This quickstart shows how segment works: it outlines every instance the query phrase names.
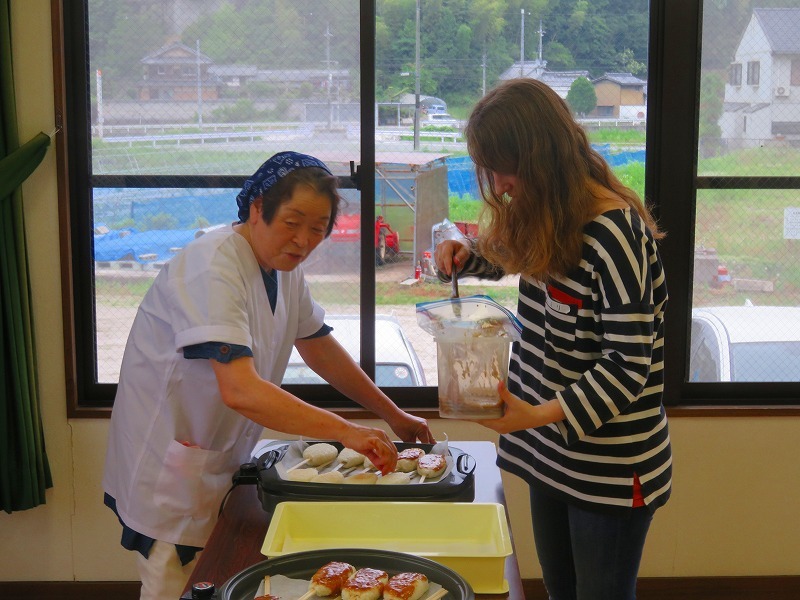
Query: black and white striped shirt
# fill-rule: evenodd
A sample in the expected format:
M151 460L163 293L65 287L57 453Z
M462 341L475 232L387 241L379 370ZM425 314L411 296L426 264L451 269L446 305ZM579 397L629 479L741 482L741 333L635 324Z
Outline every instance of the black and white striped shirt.
M619 510L632 507L634 474L639 478L644 504L653 510L667 502L671 488L671 450L666 415L662 404L664 353L664 313L668 298L663 268L653 237L636 211L615 209L598 216L585 227L581 263L567 275L546 283L520 277L518 316L523 326L522 340L514 344L509 371L509 391L535 405L557 397L567 416L564 421L538 428L501 435L498 465L551 495L589 508ZM503 274L474 253L462 273L495 278Z

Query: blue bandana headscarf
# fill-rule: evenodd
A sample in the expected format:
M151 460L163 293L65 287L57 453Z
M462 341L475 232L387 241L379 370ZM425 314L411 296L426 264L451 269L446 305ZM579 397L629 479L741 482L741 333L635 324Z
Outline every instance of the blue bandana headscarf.
M276 184L279 180L295 170L308 167L319 167L332 176L330 169L320 160L309 155L290 151L284 151L274 155L261 165L253 175L247 179L236 199L239 209L238 214L240 222L246 222L249 217L249 208L254 200L265 193Z

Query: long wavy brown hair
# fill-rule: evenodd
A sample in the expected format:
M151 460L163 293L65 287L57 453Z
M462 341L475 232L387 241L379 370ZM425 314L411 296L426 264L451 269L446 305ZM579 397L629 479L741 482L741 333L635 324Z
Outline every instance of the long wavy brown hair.
M507 273L520 273L543 281L555 276L566 274L580 263L584 226L596 216L600 199L591 190L599 185L620 198L638 212L656 239L663 237L649 211L635 192L621 183L598 152L592 148L583 129L574 119L567 104L547 85L532 79L515 79L503 83L486 94L475 106L465 127L465 136L469 153L476 167L477 179L484 201L479 251L490 261L503 267ZM494 186L492 173L516 175L514 198L499 194Z

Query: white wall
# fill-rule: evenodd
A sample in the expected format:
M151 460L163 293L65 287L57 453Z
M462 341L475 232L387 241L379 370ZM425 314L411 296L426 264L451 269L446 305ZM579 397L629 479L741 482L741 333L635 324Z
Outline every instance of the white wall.
M676 465L673 498L656 516L645 551L641 575L651 577L731 575L800 575L800 518L796 515L800 501L800 418L677 418L670 421ZM47 505L24 512L0 515L0 581L68 581L135 580L133 557L118 546L120 529L112 513L103 506L100 482L108 422L104 420L70 420L66 418L56 178L53 148L39 168L23 186L31 274L44 428L55 487L47 493ZM54 126L49 0L11 0L14 55L21 139L26 140L40 131L50 132ZM525 486L515 477L506 476L506 492L523 578L540 577L533 549ZM439 420L433 424L434 434L448 433L449 439L496 439L493 434L473 424Z

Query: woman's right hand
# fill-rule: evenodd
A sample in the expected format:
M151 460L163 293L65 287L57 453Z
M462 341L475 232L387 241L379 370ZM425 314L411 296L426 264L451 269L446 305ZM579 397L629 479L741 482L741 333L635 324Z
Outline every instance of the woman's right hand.
M339 440L343 445L364 455L385 475L395 470L397 462L397 448L384 430L352 423L343 438Z
M458 240L443 240L435 247L434 258L437 269L448 276L452 275L454 265L456 272L460 271L471 255L471 249L466 241Z

